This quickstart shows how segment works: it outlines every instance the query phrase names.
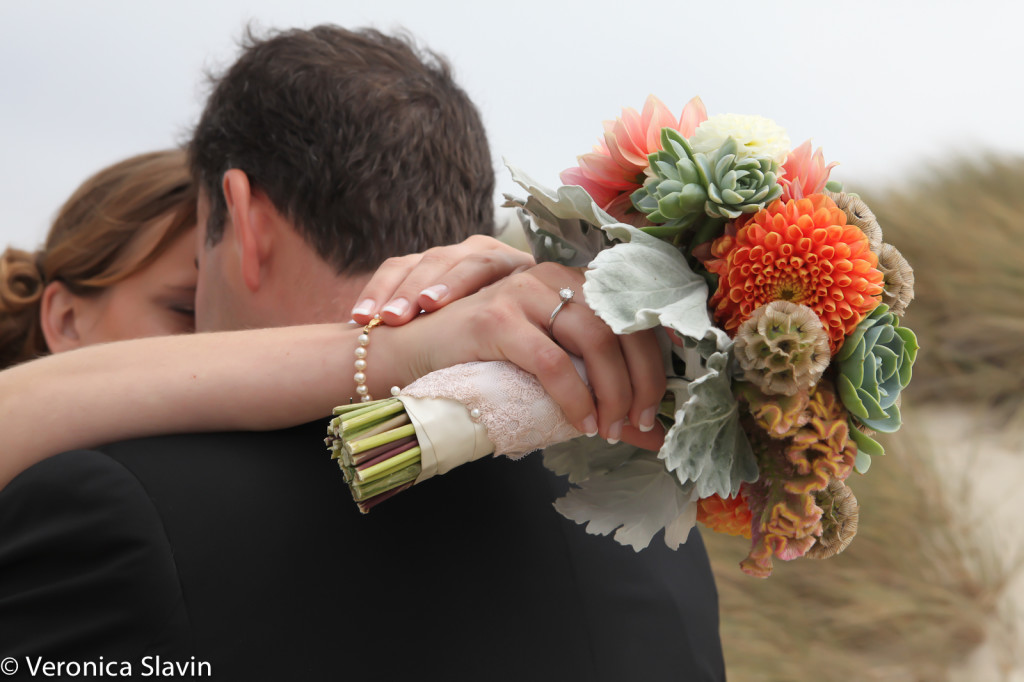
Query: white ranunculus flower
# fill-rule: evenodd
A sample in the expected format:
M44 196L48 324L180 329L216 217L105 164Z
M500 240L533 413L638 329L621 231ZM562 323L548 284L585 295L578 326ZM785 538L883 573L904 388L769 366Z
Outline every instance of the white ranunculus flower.
M720 114L709 118L698 127L689 141L694 151L706 153L714 151L723 145L728 137L732 137L738 144L738 155L742 158L754 157L771 159L782 165L791 147L790 140L784 129L773 121L762 116L734 114Z

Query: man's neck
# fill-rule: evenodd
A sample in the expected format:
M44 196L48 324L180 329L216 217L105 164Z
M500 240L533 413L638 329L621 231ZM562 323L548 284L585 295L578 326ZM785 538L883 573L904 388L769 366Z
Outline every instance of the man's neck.
M273 318L274 326L336 322L348 322L351 318L351 312L356 302L356 296L370 279L372 273L360 275L337 275L329 269L314 266L297 274L287 287L281 288L268 315Z

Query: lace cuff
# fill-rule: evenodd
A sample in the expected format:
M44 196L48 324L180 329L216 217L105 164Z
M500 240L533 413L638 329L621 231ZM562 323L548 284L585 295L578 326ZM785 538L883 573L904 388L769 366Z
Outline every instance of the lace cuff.
M507 362L473 362L427 374L403 390L397 398L336 409L326 440L346 475L356 501L364 512L399 490L494 452L514 458L582 435L567 420L559 406L547 394L536 377ZM576 361L577 370L583 375L582 362Z

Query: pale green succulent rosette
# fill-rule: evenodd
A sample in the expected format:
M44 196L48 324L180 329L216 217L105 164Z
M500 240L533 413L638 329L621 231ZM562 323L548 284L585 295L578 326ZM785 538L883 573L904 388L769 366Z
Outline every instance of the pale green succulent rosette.
M734 219L745 213L756 212L781 195L782 188L777 181L779 167L775 161L765 158L739 156L737 142L730 136L719 149L707 153L695 152L685 138L677 131L665 127L661 133L663 149L649 156L651 177L631 197L634 207L646 214L649 221L661 225L661 231L647 230L662 235L668 230L680 231L695 225L705 217L723 220Z
M855 420L872 430L885 433L895 432L902 424L898 401L901 392L909 383L918 348L917 339L911 330L899 326L898 319L885 304L881 304L862 320L834 358L839 370L837 386L842 402ZM874 454L884 454L882 447L869 436L855 428L851 428L851 434L859 448L857 470L865 470L870 463L866 458Z

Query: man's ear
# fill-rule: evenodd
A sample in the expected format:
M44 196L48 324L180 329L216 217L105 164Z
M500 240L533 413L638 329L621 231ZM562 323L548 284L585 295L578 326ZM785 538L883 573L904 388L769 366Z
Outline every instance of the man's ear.
M252 292L258 291L265 277L273 239L273 222L267 212L272 206L263 194L254 194L245 171L238 169L230 169L223 175L222 186L228 213L233 228L237 255L239 259L240 273L247 288Z
M48 284L44 289L41 300L41 328L47 346L51 353L57 353L84 346L78 328L82 320L81 299L70 292L64 283L56 281Z

